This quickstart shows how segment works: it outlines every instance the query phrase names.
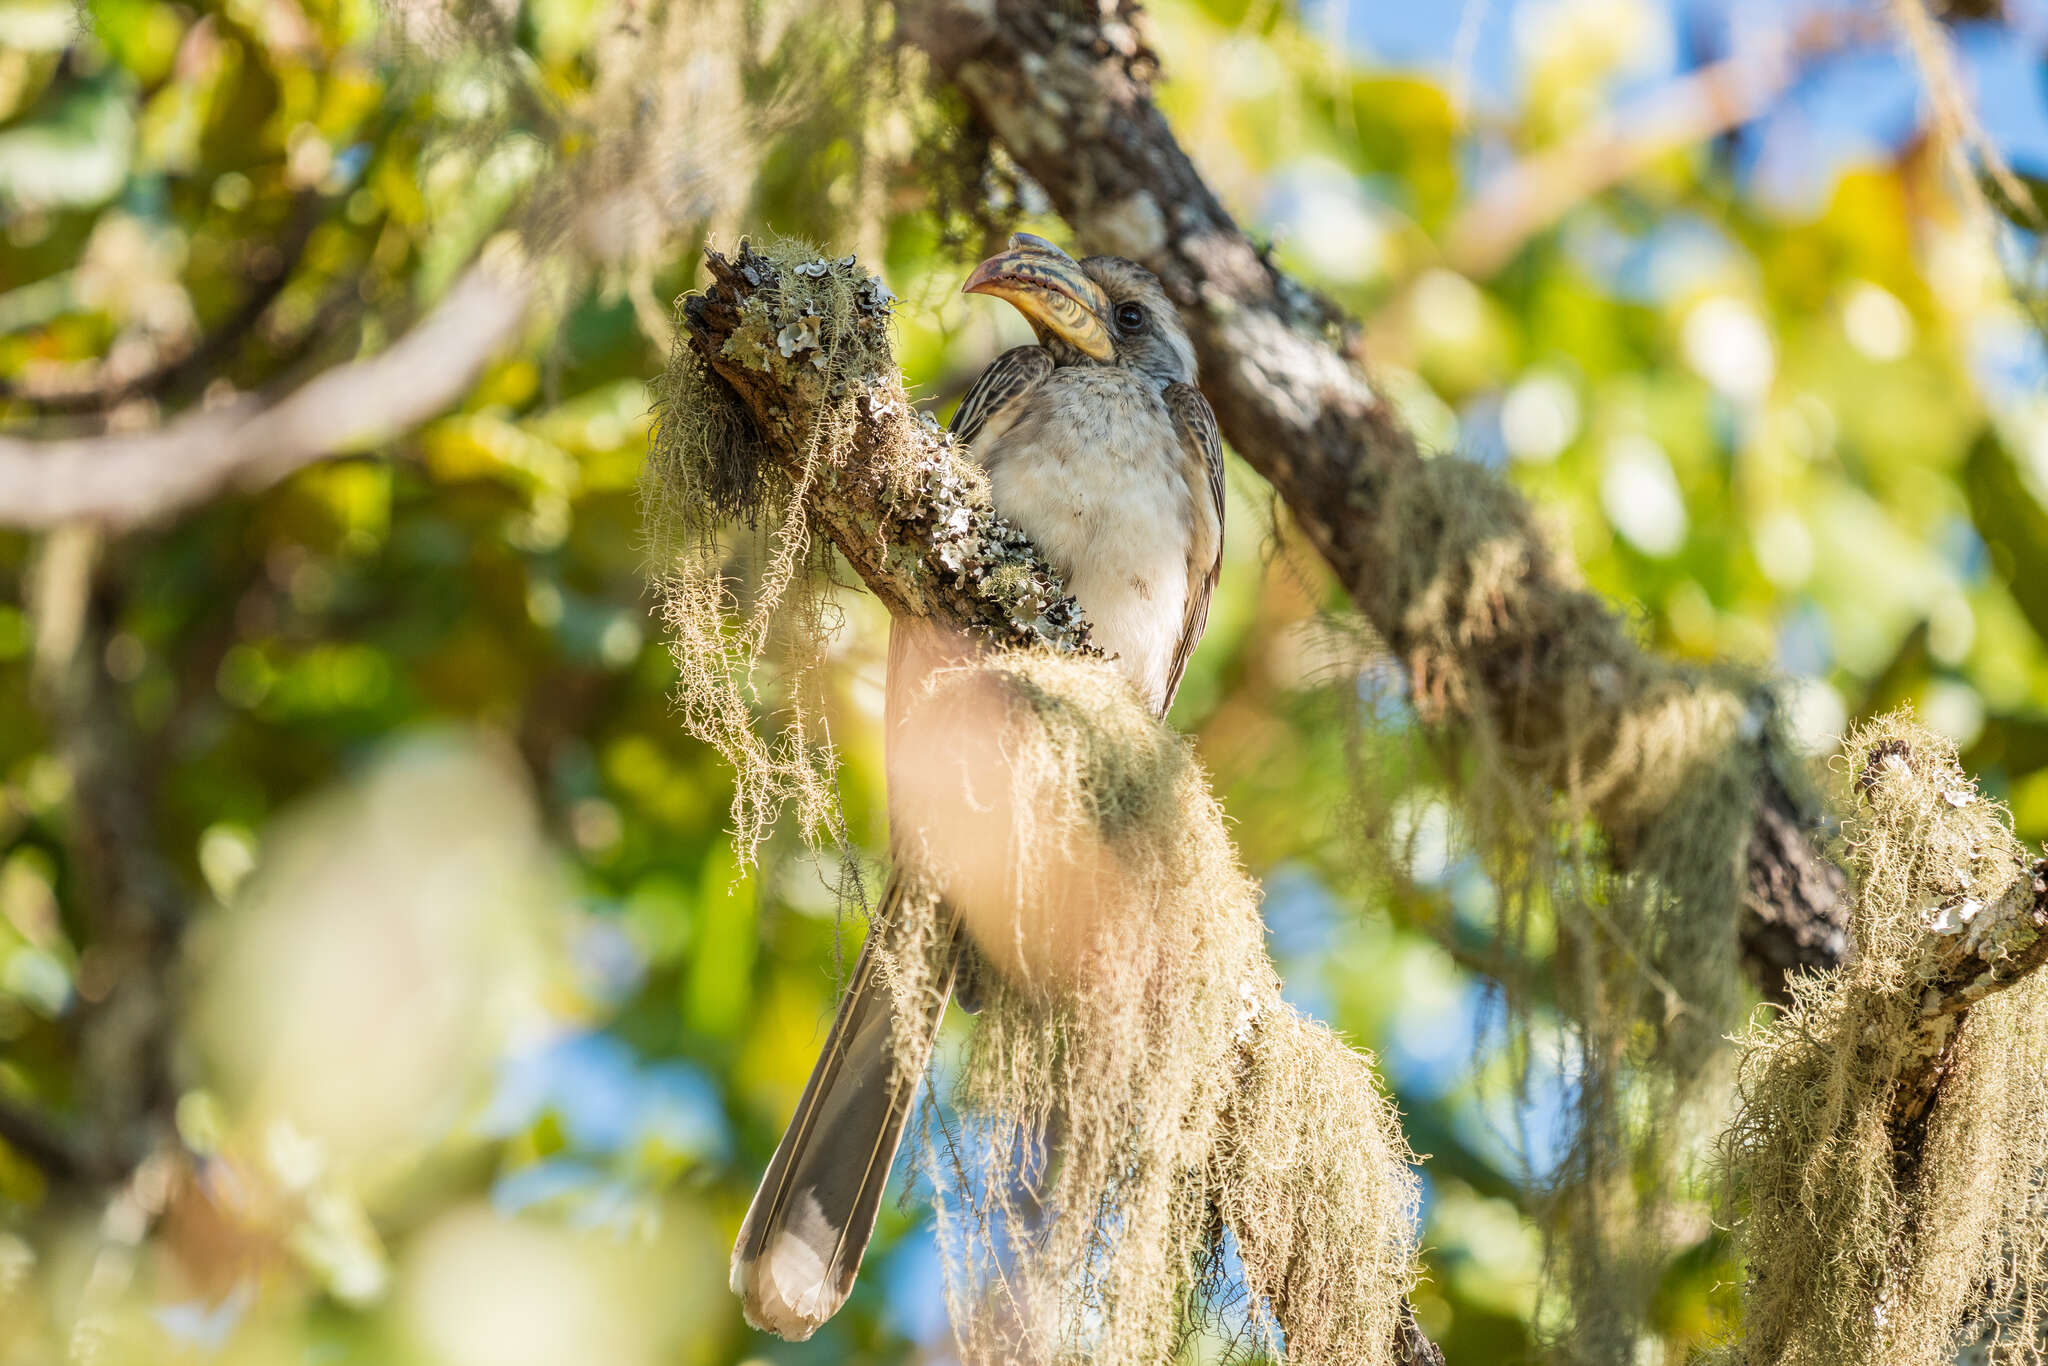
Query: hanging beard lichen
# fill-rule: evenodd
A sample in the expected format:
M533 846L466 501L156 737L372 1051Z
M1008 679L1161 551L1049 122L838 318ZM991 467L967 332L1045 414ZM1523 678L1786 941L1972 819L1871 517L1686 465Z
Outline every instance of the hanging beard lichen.
M817 250L796 242L774 242L762 255L779 266L784 312L761 311L729 344L784 359L792 383L813 387L818 417L793 472L768 459L751 415L708 372L679 329L673 355L655 390L656 423L639 488L650 575L679 675L677 694L686 730L719 751L734 770L733 834L744 858L753 856L781 811L792 808L807 839L827 830L838 836L833 760L820 691L824 647L835 623L819 584L827 548L813 535L808 504L817 478L851 460L852 405L861 397L848 377L871 375L887 357L886 300L876 295L872 278L823 269ZM754 563L746 602L740 601L723 534L744 530ZM755 717L765 708L778 724L773 736L762 734Z
M1799 981L1785 1013L1756 1022L1740 1041L1739 1109L1721 1144L1725 1176L1746 1276L1739 1335L1719 1360L1748 1366L1936 1366L1974 1342L1991 1362L2040 1362L2048 1323L2048 1206L2048 982L2037 972L1971 1006L1964 1020L1927 1015L1929 955L1948 937L1975 934L2008 897L2035 898L2034 876L2000 806L1981 797L1956 763L1953 745L1895 716L1863 728L1845 746L1861 809L1846 831L1858 888L1852 910L1853 958L1834 974ZM1899 1095L1945 1048L1948 1061L1924 1135L1901 1134Z
M1280 1352L1292 1363L1391 1362L1402 1296L1411 1284L1417 1186L1396 1117L1363 1057L1286 1005L1264 948L1255 887L1240 869L1216 803L1183 740L1149 717L1114 664L1015 652L925 676L892 742L892 806L902 861L937 890L898 932L919 946L943 939L932 918L959 914L989 965L978 984L980 1011L949 1098L955 1114L928 1106L922 1164L938 1213L950 1308L968 1361L1070 1361L1135 1366L1169 1361L1188 1336L1206 1330L1245 1350ZM1243 1282L1227 1272L1223 1231L1233 1236Z
M1396 622L1406 692L1418 725L1377 725L1356 707L1355 817L1375 870L1411 906L1440 899L1410 877L1420 838L1441 831L1449 847L1441 877L1466 853L1493 920L1491 945L1475 946L1468 927L1430 924L1501 986L1507 1047L1524 1076L1546 1055L1572 1100L1563 1155L1553 1170L1530 1173L1545 1191L1546 1284L1563 1292L1537 1314L1558 1358L1593 1363L1637 1361L1655 1290L1680 1237L1704 1232L1703 1207L1686 1217L1690 1139L1712 1130L1725 1033L1736 1024L1744 996L1735 953L1744 857L1771 710L1748 681L1666 662L1635 648L1623 621L1577 583L1512 489L1468 462L1440 455L1381 491L1382 618Z

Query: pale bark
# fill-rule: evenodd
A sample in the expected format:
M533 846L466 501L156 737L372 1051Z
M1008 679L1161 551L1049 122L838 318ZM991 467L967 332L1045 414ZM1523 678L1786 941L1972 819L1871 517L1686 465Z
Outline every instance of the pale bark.
M55 439L0 437L0 526L45 530L71 522L90 522L115 533L173 517L229 491L261 488L332 454L367 452L458 404L489 364L513 342L526 316L534 282L515 249L492 253L458 279L441 301L409 331L376 355L334 366L281 395L240 395L216 406L202 405L157 430Z

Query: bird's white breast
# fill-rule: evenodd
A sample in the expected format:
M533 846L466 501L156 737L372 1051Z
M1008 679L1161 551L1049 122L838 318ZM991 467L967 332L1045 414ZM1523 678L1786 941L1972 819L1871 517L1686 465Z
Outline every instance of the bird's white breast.
M989 471L995 509L1025 532L1059 570L1090 619L1097 647L1116 656L1152 706L1163 700L1184 621L1193 505L1176 428L1159 394L1141 377L1113 367L1077 366L1058 369L1021 405L1015 420L979 439L974 454Z

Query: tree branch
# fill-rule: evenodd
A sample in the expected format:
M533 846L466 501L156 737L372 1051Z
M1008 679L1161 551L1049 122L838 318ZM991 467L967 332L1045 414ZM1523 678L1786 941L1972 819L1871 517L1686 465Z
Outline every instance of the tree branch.
M1964 1012L1988 996L2008 988L2048 962L2048 859L2034 859L2027 876L2001 899L1977 911L1953 932L1932 934L1926 949L1922 1017L1928 1023Z
M105 414L134 397L166 397L202 384L258 323L289 282L331 197L307 188L296 193L282 236L256 264L257 277L239 305L212 331L199 338L181 354L162 360L150 370L124 378L108 378L104 360L93 366L91 379L61 383L0 380L0 399L26 403L39 414Z
M258 489L326 456L368 449L446 410L467 394L486 365L512 341L525 317L534 284L515 249L488 251L421 321L380 353L329 369L283 395L249 395L183 415L158 431L55 440L0 437L0 525L43 530L71 521L90 521L112 531L122 531L190 509L229 487Z
M773 311L777 266L743 242L734 257L707 250L704 264L714 283L684 302L684 340L740 398L763 440L764 453L792 483L814 480L809 515L893 615L927 619L983 640L1064 650L1089 648L1087 622L1055 571L1021 532L995 515L980 474L929 417L910 408L899 387L886 384L854 399L849 444L858 451L894 451L892 460L810 469L812 443L842 397L817 381L808 353L786 357L776 347L745 344L748 335L774 336L793 320ZM886 301L870 295L871 317L886 315Z
M36 647L33 694L48 723L70 780L67 837L90 941L80 970L77 1032L87 1141L55 1175L87 1180L119 1178L151 1153L175 1142L174 1028L177 1016L174 970L190 905L158 851L152 809L154 783L140 764L132 720L103 663L115 609L100 588L101 535L88 525L73 523L41 540L32 578Z
M1900 958L1904 970L1884 993L1911 1008L1895 1043L1904 1062L1890 1091L1888 1125L1895 1177L1902 1188L1916 1181L1922 1162L1924 1145L1970 1011L1985 999L2014 986L2048 962L2048 857L2026 860L2014 843L2007 855L2015 862L2014 875L1992 896L1994 878L1960 879L1961 888L1921 912L1923 931L1911 951ZM1866 801L1884 802L1890 784L1937 781L1945 785L1939 799L1965 809L1980 799L1960 768L1939 779L1917 771L1925 756L1915 754L1910 740L1892 736L1878 739L1854 759L1857 791ZM1969 895L1974 885L1987 888L1988 902Z
M48 1119L25 1104L0 1095L0 1141L37 1167L53 1182L70 1183L85 1177L95 1166L81 1147Z
M1986 998L2015 985L2048 962L2048 858L2036 858L2000 897L1984 905L1970 902L1942 911L1920 942L1917 980L1901 990L1919 999L1919 1016L1911 1038L1903 1040L1911 1061L1902 1074L1892 1100L1889 1124L1896 1169L1903 1180L1910 1180L1919 1167L1923 1145L1970 1010ZM1875 752L1864 757L1864 772L1871 783L1883 782L1885 755Z
M1240 232L1181 148L1149 95L1157 64L1138 38L1134 0L1082 16L1036 0L929 0L905 13L906 30L1044 190L1087 247L1139 259L1159 276L1193 328L1206 392L1233 447L1269 480L1395 658L1407 665L1419 711L1452 726L1487 718L1502 731L1502 757L1533 790L1566 790L1577 772L1609 770L1609 786L1594 810L1620 863L1655 817L1654 773L1647 764L1613 773L1613 754L1557 746L1557 735L1618 736L1628 718L1654 706L1677 667L1644 654L1618 612L1579 586L1541 537L1527 505L1506 483L1466 466L1458 485L1508 525L1487 548L1498 559L1518 564L1511 614L1475 592L1452 525L1457 509L1421 496L1447 457L1428 461L1354 359L1356 324L1281 271ZM1843 874L1817 852L1809 833L1816 824L1778 775L1795 771L1794 757L1770 752L1768 733L1743 886L1742 955L1768 993L1782 997L1786 973L1836 963L1844 947ZM1456 637L1471 688L1437 696L1429 670L1433 639ZM1470 598L1464 615L1428 635L1430 604Z

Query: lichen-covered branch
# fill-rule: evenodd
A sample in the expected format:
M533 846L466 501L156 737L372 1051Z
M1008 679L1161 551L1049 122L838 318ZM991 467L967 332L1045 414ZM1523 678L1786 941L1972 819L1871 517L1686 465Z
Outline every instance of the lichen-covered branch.
M1930 940L1922 1014L1928 1021L1967 1010L1988 995L2006 989L2048 961L2048 860L2035 859L2027 877L1992 905L1976 908L1967 900L1953 912L1952 931Z
M1069 650L1088 647L1086 619L1053 570L1021 532L995 515L981 473L930 419L909 406L893 364L867 373L830 374L819 346L821 317L792 306L781 274L790 268L742 243L736 254L705 253L712 284L685 300L683 341L740 398L760 440L758 450L790 482L813 481L805 505L812 519L892 614L921 618L994 642ZM872 282L854 298L852 326L883 332L890 304L888 292ZM817 460L821 432L849 419L842 443L873 458L843 463ZM816 261L815 269L851 274L851 257L839 262Z
M1125 254L1154 270L1185 314L1200 353L1203 386L1233 447L1269 480L1395 658L1407 668L1417 709L1451 733L1482 724L1498 732L1497 756L1533 791L1566 791L1588 772L1602 775L1590 807L1621 864L1661 813L1656 797L1669 756L1625 752L1612 743L1667 701L1677 668L1644 653L1620 613L1583 588L1545 544L1526 505L1501 479L1458 460L1426 458L1358 363L1354 323L1287 275L1240 231L1178 143L1150 95L1157 64L1140 37L1134 0L1082 11L1034 0L916 0L903 14L907 32L1047 194L1088 250ZM1842 876L1814 847L1811 818L1782 776L1794 768L1763 726L1761 730L1740 932L1744 959L1769 993L1782 996L1787 973L1836 963L1843 948ZM1489 510L1483 539L1466 513L1475 505Z
M1971 1010L1990 996L2013 987L2048 962L2048 859L2037 858L2005 873L2005 885L1983 888L1969 879L1925 910L1925 931L1912 958L1913 976L1900 987L1901 994L1917 1003L1913 1024L1897 1042L1905 1060L1891 1104L1892 1145L1902 1177L1917 1171L1929 1124ZM1914 767L1940 764L1940 755L1916 754L1902 741L1887 738L1859 759L1860 787L1873 802L1887 799L1886 787L1928 782ZM1940 793L1940 800L1961 809L1980 801L1970 785L1958 782Z
M1920 1166L1930 1122L1943 1095L1944 1083L1956 1064L1956 1051L1970 1010L1987 997L2013 987L2048 962L2048 859L2036 859L2027 871L1994 905L1975 908L1967 898L1930 932L1925 951L1918 1026L1905 1041L1911 1059L1902 1072L1891 1105L1890 1131L1897 1170L1902 1178L1910 1178ZM1972 919L1960 918L1970 908Z

